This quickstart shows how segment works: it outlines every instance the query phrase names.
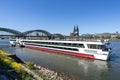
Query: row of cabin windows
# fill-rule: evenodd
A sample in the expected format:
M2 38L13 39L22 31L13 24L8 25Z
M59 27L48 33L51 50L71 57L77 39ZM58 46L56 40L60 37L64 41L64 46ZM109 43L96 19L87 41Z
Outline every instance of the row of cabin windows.
M87 44L88 48L93 49L102 49L102 45L91 44Z
M26 44L29 45L33 45L43 47L55 48L60 49L68 50L75 51L80 51L78 49L72 48L60 47L54 46L50 46L42 45L30 44Z
M29 41L25 41L23 42L34 43L43 44L54 45L67 46L74 47L85 48L83 44L71 43L65 43L53 42L35 42Z

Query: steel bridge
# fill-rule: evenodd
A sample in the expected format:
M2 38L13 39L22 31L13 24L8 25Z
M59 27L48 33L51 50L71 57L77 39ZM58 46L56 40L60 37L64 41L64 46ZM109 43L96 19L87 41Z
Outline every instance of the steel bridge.
M16 30L5 28L1 28L0 26L0 38L4 39L5 38L10 39L21 38L34 39L47 39L45 40L50 39L64 39L64 36L61 34L52 34L49 32L45 30L39 30L41 29L35 30L31 30L23 32L18 31Z

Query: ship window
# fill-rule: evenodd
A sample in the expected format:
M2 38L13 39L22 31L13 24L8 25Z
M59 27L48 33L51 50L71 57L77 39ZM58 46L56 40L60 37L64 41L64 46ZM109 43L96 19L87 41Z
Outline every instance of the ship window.
M50 42L47 43L50 44Z
M61 43L58 45L65 46L65 43Z
M39 42L42 44L44 44L44 42Z
M47 42L44 42L44 44L47 44Z
M58 43L54 43L54 45L58 45Z
M52 45L52 42L49 42L50 45Z
M66 46L66 43L63 43L63 46Z
M93 49L101 49L103 47L101 45L91 44L87 44L88 48Z
M59 43L57 44L61 46L62 44L63 43Z
M52 42L50 42L50 45L54 45L54 43Z
M73 43L72 46L73 47L77 47L77 44Z
M71 46L71 43L66 43L66 46Z
M84 48L85 48L83 44L77 44L77 47Z

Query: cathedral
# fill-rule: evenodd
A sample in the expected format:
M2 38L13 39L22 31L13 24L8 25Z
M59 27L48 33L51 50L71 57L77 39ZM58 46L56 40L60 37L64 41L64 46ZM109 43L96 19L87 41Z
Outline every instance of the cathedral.
M74 28L72 33L70 33L70 36L73 37L79 37L79 30L78 25L74 25Z

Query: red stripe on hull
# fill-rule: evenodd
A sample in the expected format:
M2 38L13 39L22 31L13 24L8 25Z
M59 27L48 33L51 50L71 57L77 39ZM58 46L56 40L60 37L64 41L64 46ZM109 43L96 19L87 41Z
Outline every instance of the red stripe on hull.
M38 50L50 52L59 53L67 54L76 56L81 57L83 57L95 59L94 55L85 54L72 52L67 51L57 50L46 48L37 47L31 46L24 46L27 48Z

